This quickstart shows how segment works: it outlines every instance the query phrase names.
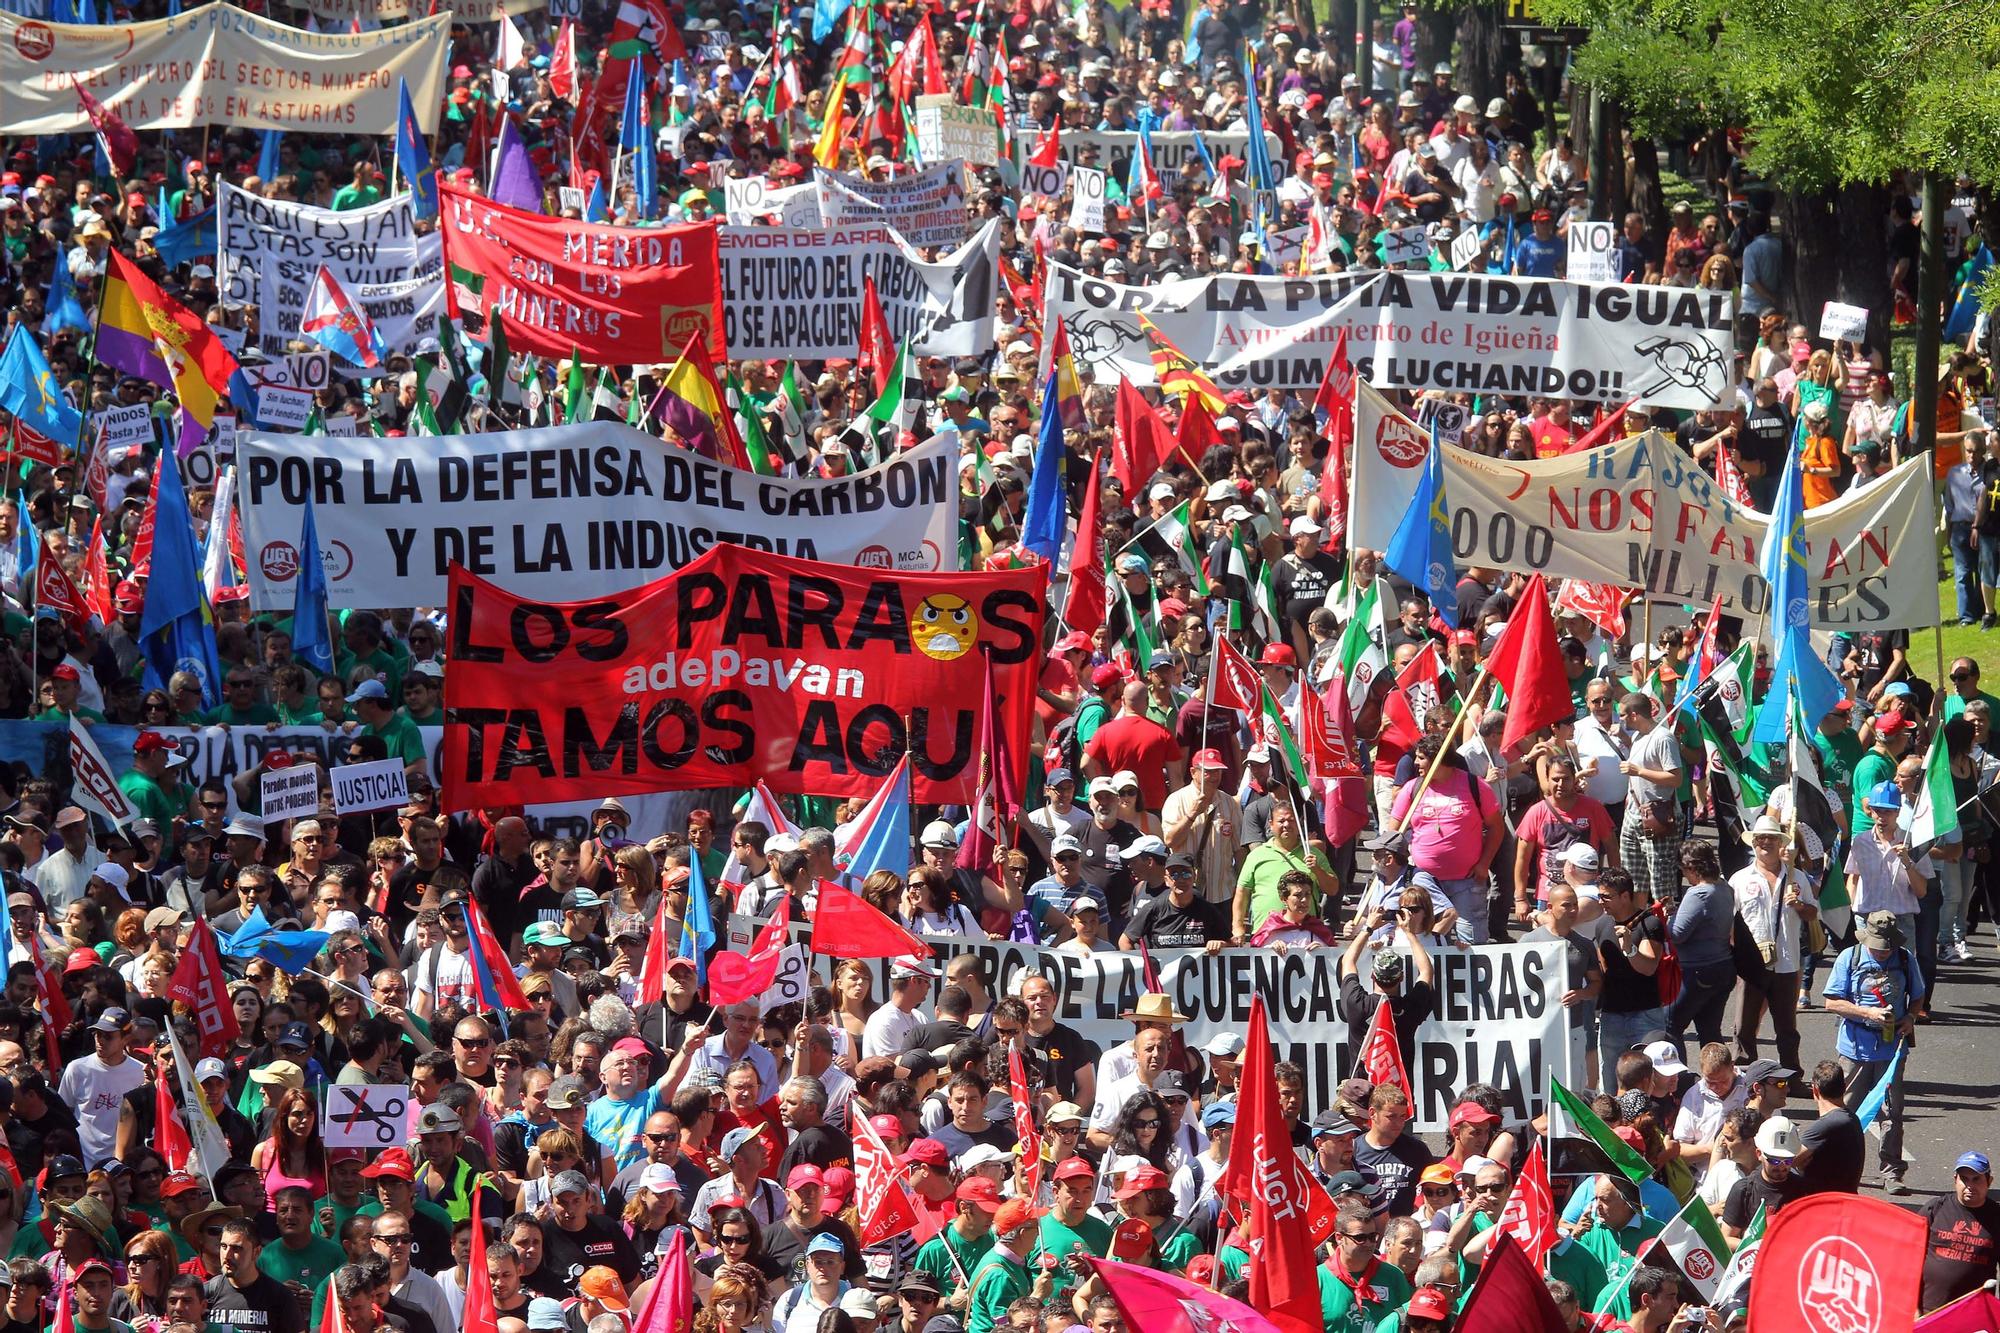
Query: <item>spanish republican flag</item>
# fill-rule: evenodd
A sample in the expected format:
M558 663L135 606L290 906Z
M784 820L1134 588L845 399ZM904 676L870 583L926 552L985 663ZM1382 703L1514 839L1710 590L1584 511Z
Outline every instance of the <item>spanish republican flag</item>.
M660 419L688 449L749 471L747 452L735 429L733 416L700 341L705 335L699 332L691 336L682 354L663 382L654 407Z
M129 260L113 250L103 289L95 354L100 363L175 391L183 408L179 453L188 453L211 429L218 404L226 395L229 381L240 369L234 357L201 318L164 294L156 284Z

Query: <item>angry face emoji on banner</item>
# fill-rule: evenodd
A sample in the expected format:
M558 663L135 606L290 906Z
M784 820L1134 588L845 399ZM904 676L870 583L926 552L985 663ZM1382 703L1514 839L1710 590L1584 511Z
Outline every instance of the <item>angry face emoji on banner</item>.
M913 637L916 647L927 656L938 661L956 660L972 650L977 641L979 629L978 618L972 607L961 597L951 594L935 594L925 599L916 609Z

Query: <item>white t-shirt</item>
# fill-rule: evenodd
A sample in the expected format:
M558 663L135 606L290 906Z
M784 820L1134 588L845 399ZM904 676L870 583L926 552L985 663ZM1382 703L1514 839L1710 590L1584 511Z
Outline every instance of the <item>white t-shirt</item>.
M146 1074L140 1062L125 1056L115 1065L108 1065L94 1052L66 1065L60 1083L60 1096L77 1116L79 1140L87 1167L94 1167L114 1155L117 1123L122 1097L146 1083Z
M1652 730L1633 742L1629 761L1638 767L1656 771L1670 771L1678 775L1683 768L1678 740L1671 726L1656 723ZM1672 800L1675 796L1679 785L1678 776L1668 784L1657 784L1636 775L1629 775L1628 793L1630 797L1642 800Z
M876 1009L865 1025L862 1043L862 1058L881 1056L896 1057L910 1048L916 1031L925 1022L919 1011L906 1011L892 1003Z
M474 1010L478 1009L476 976L470 958L470 951L455 954L448 946L441 946L432 951L427 949L419 958L406 978L412 994L427 993L432 996L432 1012L444 1004L455 1003Z

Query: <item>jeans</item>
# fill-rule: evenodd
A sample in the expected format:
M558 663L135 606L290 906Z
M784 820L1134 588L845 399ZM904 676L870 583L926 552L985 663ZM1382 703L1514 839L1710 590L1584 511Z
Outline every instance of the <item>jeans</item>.
M1879 1161L1883 1172L1901 1176L1904 1169L1902 1148L1904 1075L1901 1067L1888 1093L1877 1121L1883 1131L1879 1147ZM1889 1071L1891 1060L1859 1061L1843 1056L1838 1061L1846 1076L1844 1104L1850 1112L1857 1111L1867 1095Z
M1667 1027L1672 1040L1683 1045L1690 1025L1694 1028L1698 1043L1704 1045L1722 1040L1722 1018L1737 982L1734 961L1723 961L1692 967L1683 964L1681 993L1669 1008Z
M1962 622L1977 619L1983 612L1978 566L1979 562L1978 541L1970 521L1951 521L1948 526L1949 545L1952 557L1953 582L1957 590L1957 615Z
M1639 1045L1642 1038L1648 1034L1667 1030L1667 1010L1662 1006L1626 1013L1599 1012L1600 1091L1616 1094L1616 1066L1620 1056Z
M2000 585L2000 535L1982 535L1978 539L1978 567L1981 580L1990 596Z
M1926 992L1922 1005L1926 1012L1934 1006L1937 985L1940 935L1943 896L1938 881L1930 880L1924 897L1919 900L1914 934L1909 936Z
M1760 1029L1765 1011L1770 1013L1778 1062L1785 1067L1801 1073L1797 1019L1800 972L1787 973L1766 972L1764 984L1758 986L1745 979L1740 1003L1737 1037L1738 1063L1747 1064L1758 1058Z
M1438 884L1458 915L1458 932L1462 938L1467 938L1466 931L1470 930L1469 941L1474 944L1490 943L1488 879L1484 877L1469 877L1461 879L1437 879Z
M1944 948L1962 944L1966 935L1966 923L1973 894L1977 863L1966 858L1952 863L1933 860L1940 873L1938 884L1940 902L1939 947Z

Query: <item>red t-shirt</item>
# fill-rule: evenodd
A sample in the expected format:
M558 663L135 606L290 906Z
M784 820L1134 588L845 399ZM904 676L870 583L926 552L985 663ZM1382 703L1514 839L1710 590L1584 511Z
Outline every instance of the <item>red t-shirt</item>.
M1561 454L1568 449L1573 439L1573 432L1566 426L1559 424L1548 418L1529 423L1531 437L1534 441L1536 458L1551 458Z
M1542 871L1536 894L1538 904L1545 903L1547 888L1562 879L1560 856L1573 842L1585 842L1601 853L1616 844L1617 833L1603 805L1588 796L1579 796L1568 814L1558 810L1546 799L1537 803L1522 819L1516 829L1517 840L1532 847Z
M1140 783L1142 805L1149 811L1159 812L1166 797L1166 765L1181 759L1181 749L1167 729L1148 718L1127 714L1101 725L1084 750L1095 761L1098 770L1106 775L1127 769L1136 774Z

